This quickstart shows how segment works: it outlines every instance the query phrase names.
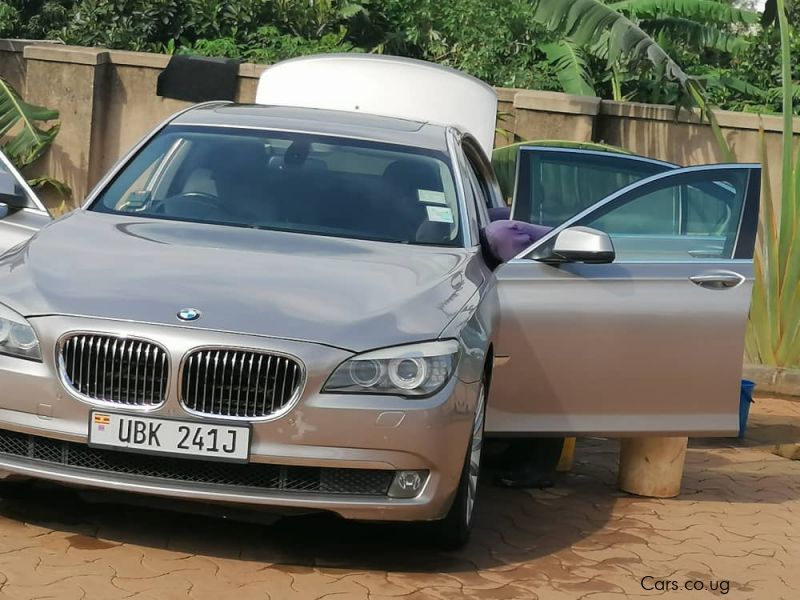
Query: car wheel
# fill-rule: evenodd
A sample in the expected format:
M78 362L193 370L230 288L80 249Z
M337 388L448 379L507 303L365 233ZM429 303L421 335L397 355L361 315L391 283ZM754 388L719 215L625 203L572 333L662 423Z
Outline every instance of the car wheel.
M485 394L486 386L482 383L478 396L470 442L468 446L457 492L452 505L446 517L434 524L435 530L435 542L443 549L454 550L460 548L468 541L473 523L475 505L478 488L484 432L485 410Z

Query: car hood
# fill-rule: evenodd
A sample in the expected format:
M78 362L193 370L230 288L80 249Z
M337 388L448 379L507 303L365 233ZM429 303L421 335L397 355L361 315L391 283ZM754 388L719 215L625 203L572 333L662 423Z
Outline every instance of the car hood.
M435 338L478 288L484 278L476 253L465 249L415 246L242 228L127 217L78 210L41 230L27 243L0 258L0 301L28 317L57 314L126 320L251 334L321 343L354 351ZM179 310L192 307L202 312L199 320L185 324L176 317Z

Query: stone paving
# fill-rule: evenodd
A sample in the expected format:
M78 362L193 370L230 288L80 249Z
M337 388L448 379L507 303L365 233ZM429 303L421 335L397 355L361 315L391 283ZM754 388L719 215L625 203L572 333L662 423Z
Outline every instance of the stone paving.
M265 525L109 503L91 502L66 489L6 483L0 489L0 599L118 599L369 599L562 599L649 598L653 597L790 599L800 597L800 464L769 453L771 443L800 441L800 402L760 398L754 407L749 440L693 440L689 449L682 497L668 501L625 496L614 488L617 443L605 440L580 440L574 469L550 490L527 492L483 487L474 540L457 554L434 551L419 543L420 532L412 528L347 523L327 516L292 517Z

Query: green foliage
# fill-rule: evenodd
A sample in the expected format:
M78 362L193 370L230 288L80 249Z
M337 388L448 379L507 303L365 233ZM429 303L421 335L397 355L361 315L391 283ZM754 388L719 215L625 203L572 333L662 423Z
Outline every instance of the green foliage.
M59 130L58 111L26 103L9 83L0 77L0 148L16 168L22 171L40 157L50 147ZM71 191L67 185L51 177L37 177L29 182L32 187L50 186L65 200L71 195Z
M346 33L344 29L324 34L318 39L310 39L294 35L281 33L276 27L269 25L260 27L254 34L248 36L247 44L238 44L234 38L202 39L192 43L186 43L178 51L182 53L195 54L207 56L225 56L258 63L270 63L298 56L321 53L358 51L345 38Z
M13 31L20 17L18 12L14 7L9 5L4 2L0 2L0 32L6 32Z
M539 46L556 72L559 81L564 92L571 94L592 96L596 95L585 52L579 45L567 38Z
M40 127L40 123L57 120L58 116L57 111L29 104L23 101L13 87L0 77L0 139L4 139L3 151L7 156L18 168L22 168L34 162L50 145L58 132L59 124L50 125L46 130Z
M727 109L752 112L773 112L777 113L782 111L782 95L780 53L776 50L782 46L778 24L770 25L756 28L749 37L750 43L747 51L731 58L727 63L706 65L700 64L692 67L700 77L724 77L728 80L722 85L707 85L711 102ZM795 1L786 6L788 26L795 32L800 28L800 1ZM791 56L800 56L800 36L791 32L788 42ZM800 63L794 61L791 65L791 77L795 89L800 78ZM800 96L795 92L792 108L793 114L800 114ZM742 86L726 84L732 80L747 83L744 90Z
M464 70L490 83L501 86L557 90L561 89L555 70L547 61L539 44L556 41L557 37L548 33L532 19L533 9L529 0L371 0L368 19L362 19L353 39L361 47L391 54L396 54L438 62Z
M759 25L757 13L736 7L731 0L9 0L0 0L0 37L57 38L67 43L146 51L195 53L269 63L293 56L319 52L381 52L431 60L460 68L494 85L564 91L646 102L677 104L687 101L687 79L704 88L708 102L730 110L781 111L778 56L779 34L777 24ZM789 23L800 23L800 0L793 0L787 8ZM800 80L800 65L792 65L794 81ZM800 39L792 36L792 49L800 51ZM800 98L794 100L795 113L800 109Z
M60 212L65 212L66 207L66 201L71 197L72 191L70 187L65 183L51 176L40 176L28 180L27 182L34 190L52 189L64 202L64 209L61 209Z
M773 3L779 21L780 51L780 71L784 117L782 137L783 146L781 170L781 195L776 203L769 181L770 164L767 158L766 143L762 138L762 162L764 170L764 184L762 190L762 213L759 228L759 243L756 250L754 291L746 347L749 358L760 363L782 367L800 367L800 152L793 152L793 122L791 109L795 100L795 85L792 79L792 30L782 0Z
M679 103L698 107L709 123L726 160L732 160L732 155L701 85L686 73L660 42L642 29L635 21L599 0L577 0L567 3L556 0L539 0L534 3L536 9L533 17L552 32L557 33L578 46L589 50L597 56L606 60L610 70L615 99L621 92L622 86L617 80L619 74L631 70L629 65L646 64L664 86L664 82L674 82L680 91L680 96L676 99ZM702 7L705 0L686 0L682 5L695 4Z

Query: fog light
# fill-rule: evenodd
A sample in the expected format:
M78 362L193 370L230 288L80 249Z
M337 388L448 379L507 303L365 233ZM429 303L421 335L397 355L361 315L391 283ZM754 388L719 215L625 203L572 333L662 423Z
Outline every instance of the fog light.
M388 492L388 497L399 498L414 498L420 493L426 482L428 477L428 471L397 471Z

